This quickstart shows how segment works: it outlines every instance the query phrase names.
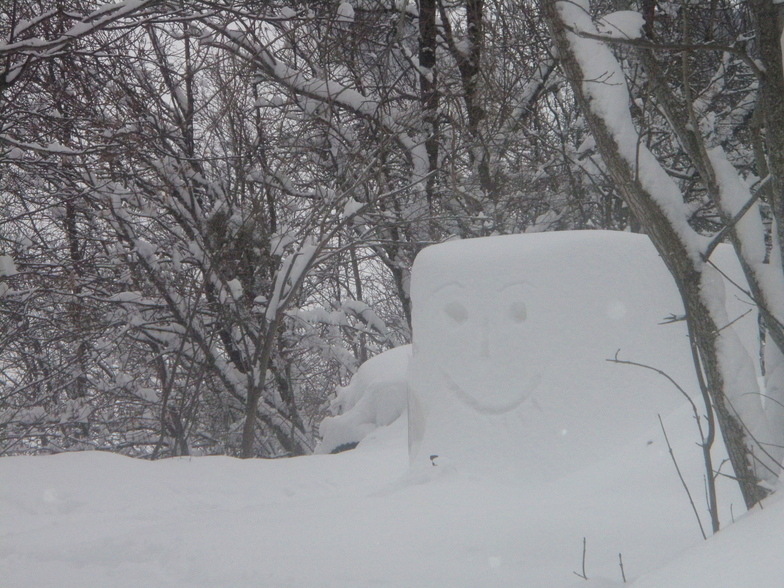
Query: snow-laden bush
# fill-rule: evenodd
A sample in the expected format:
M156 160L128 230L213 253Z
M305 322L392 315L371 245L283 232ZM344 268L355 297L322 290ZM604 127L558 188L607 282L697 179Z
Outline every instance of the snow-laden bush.
M404 345L379 354L361 365L347 386L339 388L336 397L330 405L330 411L333 416L325 418L320 427L321 442L317 448L315 453L329 453L340 446L357 443L379 427L390 425L404 414L407 401L407 385L406 381L408 365L411 354L411 345Z

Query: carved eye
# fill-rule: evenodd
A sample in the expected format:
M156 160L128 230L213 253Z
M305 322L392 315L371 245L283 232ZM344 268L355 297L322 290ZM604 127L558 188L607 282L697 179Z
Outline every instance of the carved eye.
M467 320L468 316L467 310L463 304L456 301L448 302L444 307L444 311L449 317L453 321L458 325L463 323Z
M519 300L511 303L509 307L508 312L509 316L513 322L517 323L521 323L526 320L527 316L527 312L526 307L524 302Z

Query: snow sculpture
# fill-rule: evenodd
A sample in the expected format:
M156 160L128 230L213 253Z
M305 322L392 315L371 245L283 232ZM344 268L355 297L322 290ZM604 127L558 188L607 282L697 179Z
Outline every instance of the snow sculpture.
M644 363L654 361L684 386L696 391L684 322L661 324L665 316L682 314L682 304L669 274L646 236L596 230L567 233L548 233L453 241L424 249L417 258L412 272L413 350L409 373L409 453L413 468L450 464L464 470L523 471L528 479L546 480L563 475L639 437L657 426L657 413L667 414L683 401L676 390L652 371L608 362L620 349L620 358Z

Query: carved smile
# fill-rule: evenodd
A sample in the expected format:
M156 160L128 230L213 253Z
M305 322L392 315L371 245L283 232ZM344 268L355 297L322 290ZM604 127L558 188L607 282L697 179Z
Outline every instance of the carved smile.
M499 415L513 410L519 407L529 396L538 383L539 377L530 378L524 387L527 389L520 391L518 396L512 399L502 403L495 403L489 404L481 402L461 388L446 372L442 367L438 369L446 382L448 387L455 395L459 399L478 412L491 415Z

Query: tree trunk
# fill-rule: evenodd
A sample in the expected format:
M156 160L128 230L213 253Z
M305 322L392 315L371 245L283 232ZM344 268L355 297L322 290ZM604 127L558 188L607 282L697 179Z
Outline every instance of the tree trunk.
M764 77L760 87L759 105L764 121L766 146L771 188L771 207L775 218L779 246L784 252L784 67L782 55L781 35L784 24L784 4L778 4L770 0L751 0L750 4L754 15L759 58L763 66Z
M263 342L260 359L257 365L258 380L252 371L246 375L248 383L245 407L245 421L243 427L241 446L241 458L255 458L254 448L258 405L266 382L266 377L275 341L279 321L277 318L266 325L267 329Z
M434 172L438 166L438 106L439 100L437 86L436 53L437 43L437 34L436 17L437 11L436 0L421 0L419 11L419 50L418 54L420 74L420 97L423 113L423 120L426 134L425 145L428 158L428 170L430 174L426 181L426 194L430 212L433 213L435 184L436 180Z

